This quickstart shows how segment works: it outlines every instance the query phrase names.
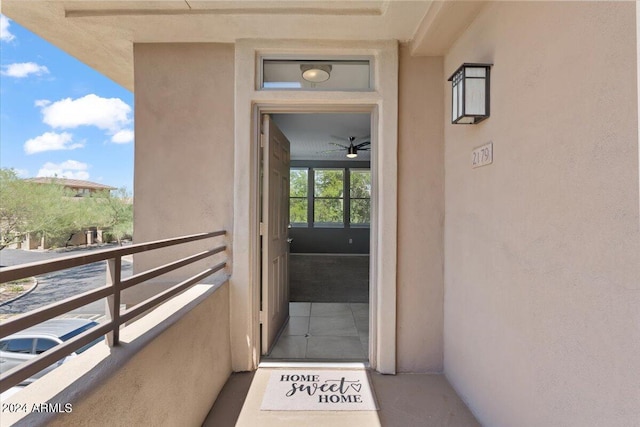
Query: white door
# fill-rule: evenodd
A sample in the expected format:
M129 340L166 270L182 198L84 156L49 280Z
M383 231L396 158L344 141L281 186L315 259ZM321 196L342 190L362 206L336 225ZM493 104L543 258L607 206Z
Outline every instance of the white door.
M262 323L262 355L266 354L270 351L276 337L289 315L289 284L288 271L289 249L288 236L289 214L289 179L290 143L267 114L263 116L262 120L263 168L262 211L262 309L261 317Z

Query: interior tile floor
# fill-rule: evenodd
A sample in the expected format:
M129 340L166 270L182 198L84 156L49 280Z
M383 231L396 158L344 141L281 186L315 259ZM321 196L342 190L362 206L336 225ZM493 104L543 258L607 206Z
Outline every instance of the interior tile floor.
M303 303L290 303L290 318L269 355L263 358L270 360L303 360L362 361L368 361L369 329L369 305L365 303L323 303L309 302Z

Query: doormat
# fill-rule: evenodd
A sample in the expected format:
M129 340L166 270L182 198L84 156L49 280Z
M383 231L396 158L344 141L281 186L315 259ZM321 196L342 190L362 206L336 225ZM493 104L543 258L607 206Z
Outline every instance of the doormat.
M273 370L269 379L261 407L262 411L370 411L378 409L375 398L368 379L366 371L362 370Z

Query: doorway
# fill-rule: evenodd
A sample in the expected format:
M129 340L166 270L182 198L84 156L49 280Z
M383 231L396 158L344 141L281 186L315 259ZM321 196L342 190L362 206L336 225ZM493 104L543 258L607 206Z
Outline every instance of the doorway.
M262 273L261 312L262 360L297 361L352 361L365 362L369 360L370 288L370 264L372 192L371 157L374 146L371 136L371 112L308 112L271 113L263 123L262 198ZM281 134L287 140L290 156L286 208L277 208L275 183L282 181L273 170L270 151L272 136ZM273 215L286 216L287 261L274 261L273 243ZM274 313L278 297L288 306L278 314ZM279 277L288 283L274 284L274 277ZM282 145L276 136L274 142L278 147Z

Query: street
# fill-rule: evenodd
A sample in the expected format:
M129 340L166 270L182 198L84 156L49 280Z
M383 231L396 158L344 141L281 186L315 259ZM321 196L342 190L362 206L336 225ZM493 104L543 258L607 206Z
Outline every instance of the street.
M38 284L37 289L13 302L0 307L0 315L20 314L70 297L105 285L106 279L106 261L95 263L51 273L36 277ZM111 246L102 246L93 248L78 248L56 251L27 251L12 249L5 249L0 252L0 266L10 266L33 262L42 261L87 252L104 249ZM100 300L69 312L70 316L96 319L102 317L105 313L105 300ZM132 273L132 264L123 260L122 267L122 278L129 277Z

